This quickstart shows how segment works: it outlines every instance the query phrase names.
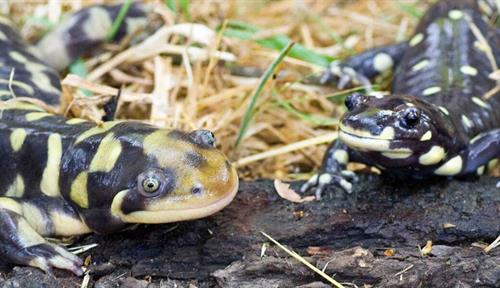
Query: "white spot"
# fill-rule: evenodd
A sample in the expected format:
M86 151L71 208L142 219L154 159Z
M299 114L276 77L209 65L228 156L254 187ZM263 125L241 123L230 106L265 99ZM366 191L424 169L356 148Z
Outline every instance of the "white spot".
M463 115L462 115L461 119L462 123L463 124L465 128L471 128L473 127L473 123L467 116Z
M391 56L385 53L379 53L374 57L373 62L373 66L376 71L381 72L385 71L393 67L393 63L394 64L392 59Z
M463 12L459 10L453 9L448 12L448 15L450 19L457 20L463 17L464 15L464 13Z
M472 97L471 100L477 105L483 108L490 109L491 109L491 106L487 103L485 102L481 99L477 97Z
M426 141L431 139L432 137L432 131L429 130L425 133L424 133L420 139L420 141Z
M426 96L429 95L431 95L437 93L441 91L441 87L435 86L427 88L426 89L422 91L422 94Z
M424 68L429 64L429 60L425 59L423 60L422 60L417 63L411 67L412 72L413 71L417 71L420 70Z
M366 96L370 96L380 99L389 94L388 92L384 91L372 91Z
M462 169L463 163L461 156L455 156L449 160L437 169L434 173L437 175L450 176L454 175L459 174Z
M438 146L432 146L430 150L419 157L419 163L423 165L431 165L439 163L440 161L444 159L446 155L445 151L442 147Z
M464 74L474 76L476 76L478 72L476 68L471 66L465 65L461 67L460 66L460 71Z
M471 144L472 144L478 140L484 135L482 134L478 134L469 141L470 143Z
M449 116L449 112L446 108L442 106L438 106L438 109L442 111L441 112L448 116Z
M338 162L342 164L347 164L349 159L348 154L345 150L336 150L333 155L335 159Z
M330 174L326 173L319 175L319 184L329 184L331 182L332 178L332 176Z
M416 106L412 103L407 102L406 104L405 102L406 106L410 107L414 107Z
M314 174L311 178L309 178L308 182L311 183L315 184L317 182L318 178L318 174Z
M424 39L424 35L421 33L417 33L419 34L414 35L409 42L409 45L412 47L417 45Z
M477 171L477 175L483 175L485 170L485 166L484 165L479 167L478 166L476 173Z

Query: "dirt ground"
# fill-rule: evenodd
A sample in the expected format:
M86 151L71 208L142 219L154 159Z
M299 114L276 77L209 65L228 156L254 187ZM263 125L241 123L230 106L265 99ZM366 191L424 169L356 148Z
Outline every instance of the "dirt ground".
M450 181L438 180L414 183L385 180L375 175L364 175L356 185L353 194L346 195L330 187L322 201L296 204L280 198L269 180L243 182L235 201L223 211L206 219L169 225L140 226L133 230L107 236L89 235L78 240L73 246L95 243L99 245L83 254L84 258L91 256L89 287L329 287L326 281L270 243L260 232L264 232L295 251L348 287L498 287L500 283L500 249L494 249L487 254L483 250L484 246L493 241L500 230L498 215L500 207L500 194L496 185L497 179L490 177ZM57 279L30 267L10 267L2 265L0 287L80 287L82 279L63 271L56 271ZM423 248L428 241L432 241L432 247ZM300 183L296 182L291 185L296 188Z

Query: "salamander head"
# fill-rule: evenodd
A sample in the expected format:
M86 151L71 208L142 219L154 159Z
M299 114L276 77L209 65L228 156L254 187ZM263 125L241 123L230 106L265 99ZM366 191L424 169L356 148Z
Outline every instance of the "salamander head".
M346 98L346 104L348 111L341 120L339 136L340 140L353 149L361 152L374 163L384 167L400 167L412 165L411 169L419 170L418 166L425 166L437 164L443 160L453 144L454 134L454 129L447 115L436 106L412 96L390 95L381 98L354 93Z
M111 207L111 213L122 221L128 223L164 223L195 219L210 215L220 210L229 204L235 196L238 188L238 177L235 169L221 152L215 148L215 137L210 131L198 130L188 133L177 131L156 130L143 139L143 154L140 159L129 161L129 183L126 188L115 195Z

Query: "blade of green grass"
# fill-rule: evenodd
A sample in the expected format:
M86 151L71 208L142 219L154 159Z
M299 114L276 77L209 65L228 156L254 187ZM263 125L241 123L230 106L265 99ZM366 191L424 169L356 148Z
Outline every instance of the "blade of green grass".
M180 9L187 19L189 22L192 19L189 10L189 0L165 0L165 3L167 7L168 8L178 16L179 12L178 5Z
M85 66L84 61L80 58L79 58L69 65L68 69L71 74L74 74L80 76L81 78L85 78L87 76L88 72ZM85 96L92 96L92 92L88 90L84 89L80 89L78 90L82 91Z
M257 39L253 39L253 36L261 29L245 22L230 20L224 34L226 36L236 38L243 40L251 40L264 47L279 51L281 50L292 40L284 35L277 35L267 38ZM326 67L335 59L332 57L319 54L299 44L295 44L293 48L290 51L288 56L294 58L298 59L320 66Z
M125 1L121 8L117 16L114 20L112 24L111 28L108 33L107 36L108 41L112 40L115 36L119 29L129 9L132 3L132 0L125 0Z
M273 94L279 106L280 106L285 110L291 114L292 114L305 121L313 124L319 126L333 125L337 125L338 124L338 120L337 119L322 117L318 117L311 114L302 112L296 109L291 105L289 101L284 100L278 97L277 92L273 90Z
M413 5L409 3L402 2L398 2L398 5L400 9L413 17L417 19L419 19L423 16L423 12L419 10Z
M249 104L245 112L241 122L235 145L236 148L240 143L247 129L252 116L253 111L258 97L263 90L265 85L269 79L273 74L278 65L282 62L284 58L291 50L295 43L290 41L287 46L281 51L279 55L271 64L266 70L260 79L259 83L252 96Z

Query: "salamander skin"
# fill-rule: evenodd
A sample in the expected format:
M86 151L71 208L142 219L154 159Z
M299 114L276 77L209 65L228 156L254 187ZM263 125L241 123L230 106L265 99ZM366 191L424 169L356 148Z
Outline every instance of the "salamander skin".
M352 186L345 177L353 176L343 171L349 161L359 162L378 167L384 172L422 178L432 175L449 176L484 173L485 167L500 158L500 83L490 78L490 73L497 70L500 64L500 31L486 21L498 18L498 10L493 1L439 1L428 10L418 26L414 35L406 42L370 50L341 62L334 62L323 78L326 82L336 82L340 87L352 82L369 85L369 79L389 71L394 71L391 94L376 92L366 94L354 93L346 98L347 111L340 122L339 140L332 143L326 153L319 173L302 186L302 191L313 189L319 199L325 184L335 183L350 193Z
M103 233L113 233L138 223L166 223L201 218L215 213L230 203L236 194L238 186L238 177L235 169L221 152L215 148L215 137L209 130L198 130L190 132L161 129L144 123L129 121L112 121L99 124L82 119L70 119L48 113L38 106L16 99L0 102L0 228L0 258L12 263L34 266L49 272L54 268L67 269L78 275L83 273L81 259L59 246L47 242L43 237L56 237L85 234L90 232ZM54 105L58 103L59 82L55 70L36 57L33 48L24 44L7 20L0 22L0 61L6 63L0 75L0 80L9 79L5 71L15 70L16 79L19 83L15 92ZM12 98L12 91L0 85L0 92L8 98ZM86 15L89 10L82 10L77 15ZM85 42L86 36L80 35L80 41ZM82 27L87 26L84 22L76 21Z

